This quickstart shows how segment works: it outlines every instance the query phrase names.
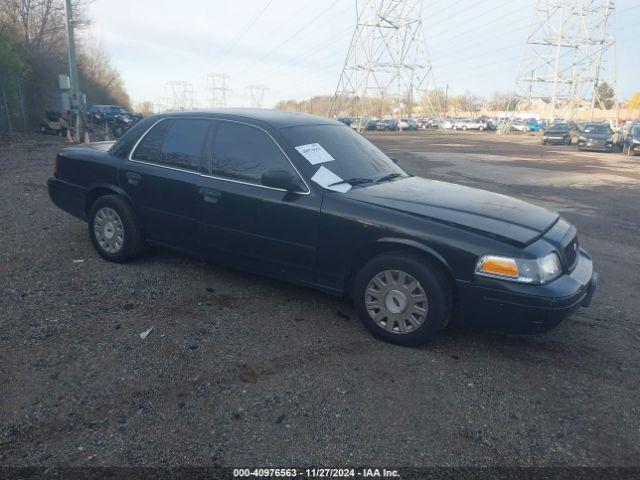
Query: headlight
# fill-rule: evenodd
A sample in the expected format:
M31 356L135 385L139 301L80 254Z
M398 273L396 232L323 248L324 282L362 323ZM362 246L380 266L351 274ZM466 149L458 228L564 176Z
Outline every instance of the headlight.
M539 284L546 283L556 278L562 273L562 269L559 257L554 251L545 256L537 259L525 259L488 255L483 256L478 260L475 272L477 275L508 280L523 283L532 283Z

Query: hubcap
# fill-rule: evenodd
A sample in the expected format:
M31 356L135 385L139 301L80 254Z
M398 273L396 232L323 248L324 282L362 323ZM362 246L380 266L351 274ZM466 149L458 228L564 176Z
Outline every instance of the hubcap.
M93 227L96 240L99 246L106 252L110 254L114 254L120 251L124 242L124 228L120 217L116 211L109 207L103 207L97 211L94 218Z
M399 270L386 270L377 274L372 278L367 286L365 296L365 305L368 313L377 325L387 331L394 334L405 334L412 333L422 325L426 319L428 308L428 301L425 291L417 280L407 273Z

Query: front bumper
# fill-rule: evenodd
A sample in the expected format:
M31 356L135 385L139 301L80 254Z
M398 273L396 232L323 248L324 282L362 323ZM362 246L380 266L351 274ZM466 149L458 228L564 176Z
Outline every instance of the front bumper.
M589 306L598 284L598 274L594 272L591 257L581 249L578 261L572 272L543 285L529 285L499 280L478 277L471 282L458 282L458 286L461 322L465 324L497 329L513 333L539 333L549 330L557 325L579 308Z
M565 136L561 136L557 135L559 136L543 136L543 140L550 144L564 143L567 137Z
M580 139L577 144L579 149L587 150L606 151L611 151L613 147L613 142L609 141L603 142L605 141L589 140L585 141Z

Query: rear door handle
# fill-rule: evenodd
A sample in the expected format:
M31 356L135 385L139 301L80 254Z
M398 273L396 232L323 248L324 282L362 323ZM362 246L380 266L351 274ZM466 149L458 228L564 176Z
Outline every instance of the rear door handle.
M202 196L204 201L208 203L217 203L222 194L221 191L204 188L202 188L198 190L201 196Z
M126 175L128 183L132 185L139 185L140 181L141 181L142 177L140 174L133 172L127 172Z

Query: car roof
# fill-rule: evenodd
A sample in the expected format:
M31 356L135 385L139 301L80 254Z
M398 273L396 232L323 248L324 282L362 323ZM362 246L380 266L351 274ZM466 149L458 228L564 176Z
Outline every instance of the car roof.
M170 112L159 115L156 117L192 117L221 118L237 120L253 120L270 126L277 129L295 126L310 125L319 125L323 124L344 126L343 123L323 117L304 113L273 109L249 108L222 108L218 109L208 109L188 111Z

